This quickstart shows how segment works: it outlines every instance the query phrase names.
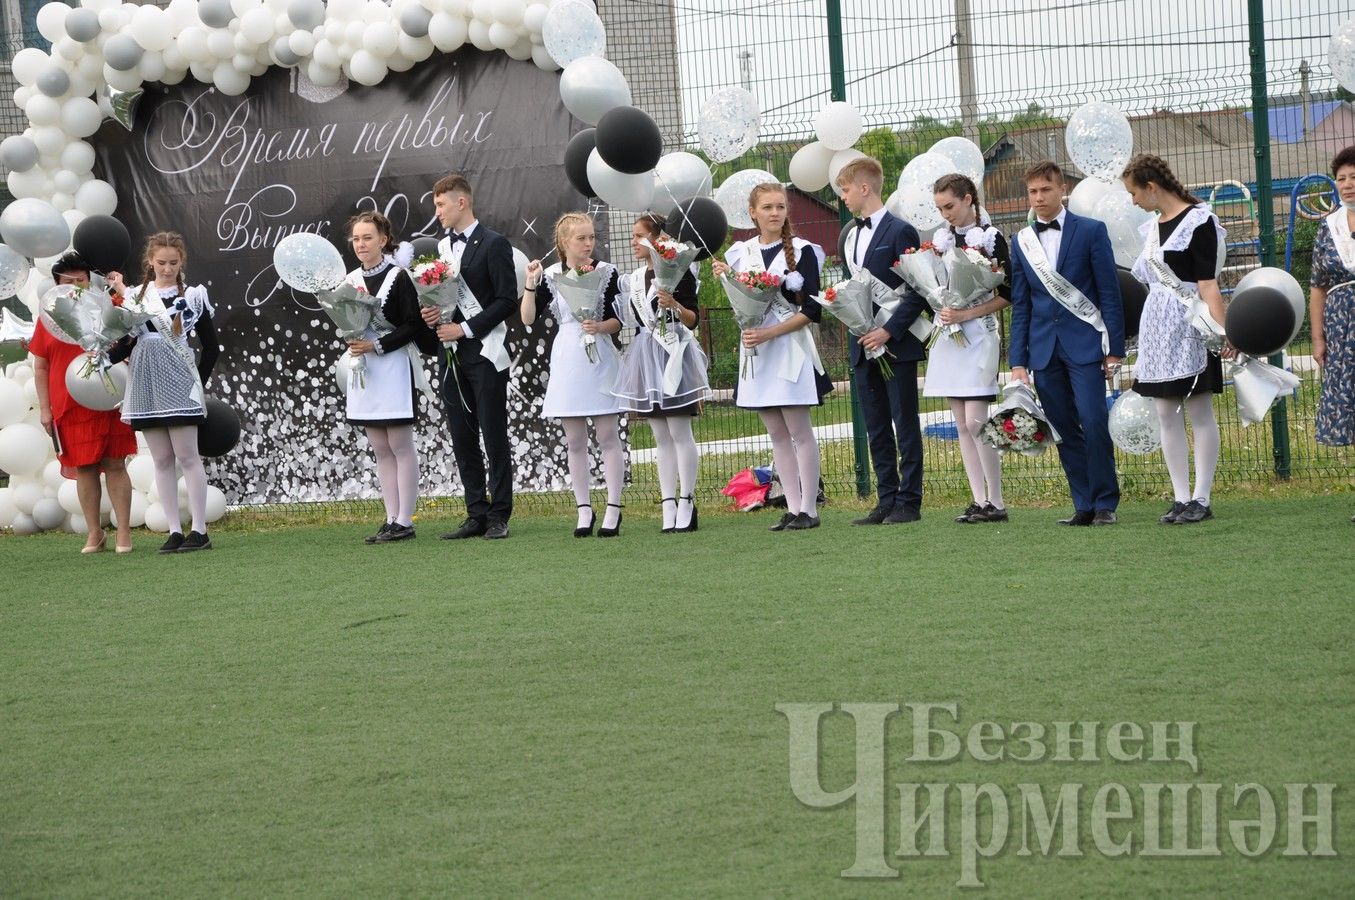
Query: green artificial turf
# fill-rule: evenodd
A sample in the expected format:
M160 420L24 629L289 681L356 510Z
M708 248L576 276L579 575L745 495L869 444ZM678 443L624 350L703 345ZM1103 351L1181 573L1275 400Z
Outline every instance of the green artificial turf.
M993 896L1334 896L1351 894L1355 655L1355 510L1349 496L1221 501L1217 520L1196 527L1157 526L1159 504L1126 506L1116 528L1059 529L1056 509L1015 509L1010 525L963 527L931 507L920 525L852 529L849 510L831 509L817 532L768 534L772 514L706 515L697 534L660 536L651 513L627 517L620 540L572 539L572 516L518 518L510 541L437 542L441 522L421 521L415 542L364 547L362 525L260 531L222 524L211 553L158 558L156 537L139 532L134 555L79 556L76 536L0 537L6 583L0 632L0 883L6 896L716 896L933 895L959 892L959 817L947 819L949 857L899 860L899 782L995 782L1015 801L1017 783L1089 785L1083 803L1105 782L1222 782L1221 857L1201 859L1104 858L1083 825L1082 857L1021 856L1017 805L1005 850L978 869ZM984 762L910 763L908 727L893 719L886 768L886 849L901 878L881 884L840 878L854 857L854 806L815 811L795 800L788 781L788 726L777 702L956 702L963 730L978 721L1196 721L1199 774L1179 762ZM1336 859L1284 858L1284 782L1336 782ZM1234 783L1268 785L1281 809L1273 850L1245 860L1227 837ZM855 750L849 720L840 713L826 720L820 773L830 791L852 782Z

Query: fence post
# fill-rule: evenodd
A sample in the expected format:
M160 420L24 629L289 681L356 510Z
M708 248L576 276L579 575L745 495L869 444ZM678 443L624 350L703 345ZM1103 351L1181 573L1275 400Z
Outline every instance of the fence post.
M851 370L849 352L848 357L848 368L850 400L853 434L854 466L857 494L861 497L867 496L870 490L868 457L869 453L866 429L855 379ZM826 0L827 33L828 37L831 79L831 98L835 101L846 101L845 69L840 8L840 0ZM838 203L839 221L844 226L850 218L850 213L839 198Z
M1253 134L1258 208L1260 212L1260 253L1262 266L1276 265L1273 203L1265 48L1265 27L1262 0L1248 0L1249 47L1253 113ZM1286 398L1280 398L1272 412L1272 435L1275 475L1287 480L1291 473L1291 455ZM1276 366L1282 366L1282 354L1275 354L1269 361Z

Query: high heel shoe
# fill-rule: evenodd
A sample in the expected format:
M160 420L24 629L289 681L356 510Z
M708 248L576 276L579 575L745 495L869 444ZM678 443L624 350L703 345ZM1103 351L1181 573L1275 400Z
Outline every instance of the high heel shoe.
M619 511L616 524L613 528L601 527L598 530L598 537L603 538L618 537L623 515ZM608 503L607 507L623 508L624 504L614 504Z
M667 527L661 528L661 534L670 534L675 532L675 526L671 526ZM669 502L673 502L676 507L677 499L675 498L662 498L659 502L661 506L665 503Z
M97 545L83 547L80 552L83 554L89 554L102 552L106 549L107 537L106 532L101 532L101 538Z
M694 499L693 495L687 495L677 498L681 500L686 500L692 503L692 515L689 525L684 527L675 527L675 532L682 533L694 532L698 530L698 510L694 503Z
M580 504L576 507L579 509L587 508L590 512L590 518L587 527L576 527L573 533L574 537L579 538L588 537L592 535L594 527L596 523L596 515L590 504Z

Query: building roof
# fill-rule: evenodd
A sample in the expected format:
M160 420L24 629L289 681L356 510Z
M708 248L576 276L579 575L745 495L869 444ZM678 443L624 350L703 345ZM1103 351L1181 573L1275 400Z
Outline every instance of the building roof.
M1267 117L1272 142L1291 144L1303 140L1305 136L1303 128L1303 104L1275 106L1269 107ZM1315 128L1333 112L1341 106L1343 101L1335 100L1310 103L1310 130ZM1249 112L1245 114L1249 121L1253 120L1253 113Z

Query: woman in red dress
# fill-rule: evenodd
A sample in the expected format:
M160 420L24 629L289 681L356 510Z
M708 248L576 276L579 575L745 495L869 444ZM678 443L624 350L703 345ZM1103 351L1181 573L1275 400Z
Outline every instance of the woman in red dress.
M79 346L55 338L38 319L28 351L34 355L35 380L42 426L57 439L63 475L76 481L80 506L88 527L87 542L81 553L93 553L105 549L107 536L101 525L101 472L104 476L117 525L116 549L119 554L132 551L129 520L132 488L125 464L126 458L138 452L133 430L121 421L119 410L95 411L81 406L69 394L64 380L68 366L85 352ZM69 251L52 266L52 275L56 283L89 286L89 267L78 254Z

